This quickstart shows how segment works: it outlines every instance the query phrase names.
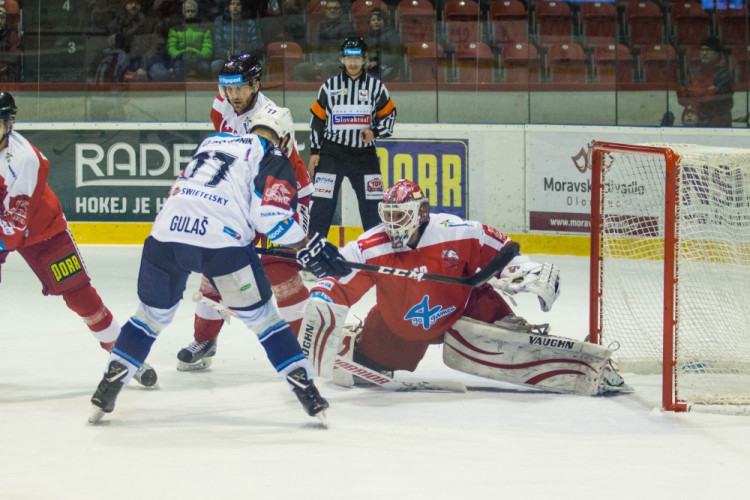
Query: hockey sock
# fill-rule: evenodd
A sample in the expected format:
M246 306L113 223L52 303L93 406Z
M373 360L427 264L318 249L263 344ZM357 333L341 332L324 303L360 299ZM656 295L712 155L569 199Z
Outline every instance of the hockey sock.
M223 319L209 319L201 317L196 312L194 320L194 338L196 342L200 343L212 340L217 337L224 323Z
M158 333L152 331L145 323L133 317L124 325L112 353L119 356L137 368L140 367L148 355Z
M288 324L282 321L272 326L258 336L270 362L278 372L284 374L286 370L293 364L306 358L294 334Z

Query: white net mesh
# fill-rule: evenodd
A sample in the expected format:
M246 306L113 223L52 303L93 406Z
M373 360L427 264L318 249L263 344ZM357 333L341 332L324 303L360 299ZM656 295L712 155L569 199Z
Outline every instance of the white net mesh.
M671 144L671 149L681 156L677 170L679 181L677 216L676 357L676 398L692 403L717 404L750 404L750 207L750 150ZM665 157L657 154L608 152L605 156L603 174L601 249L602 260L601 299L602 344L620 343L615 355L622 371L641 373L660 373L663 353L664 295Z

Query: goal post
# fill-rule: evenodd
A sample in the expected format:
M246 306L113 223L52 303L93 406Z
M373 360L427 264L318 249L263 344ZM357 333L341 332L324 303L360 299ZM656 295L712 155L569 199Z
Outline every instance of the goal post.
M750 150L689 145L635 145L595 142L592 149L591 255L590 268L590 341L617 348L614 357L622 372L661 374L663 409L683 412L693 405L750 405L750 198Z

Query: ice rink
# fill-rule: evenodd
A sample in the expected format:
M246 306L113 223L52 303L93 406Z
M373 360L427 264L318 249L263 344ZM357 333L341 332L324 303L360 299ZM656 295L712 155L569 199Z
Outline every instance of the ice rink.
M374 389L338 387L319 380L320 391L330 402L327 431L305 414L295 397L274 372L256 338L237 322L222 331L213 367L206 372L184 373L176 371L176 352L192 340L193 303L184 301L173 324L163 331L148 360L159 372L159 389L144 389L134 383L122 390L115 411L98 427L87 424L91 398L108 358L76 315L66 309L61 298L41 296L39 282L15 252L3 267L0 288L0 500L171 499L382 499L386 500L447 499L746 499L750 454L750 417L696 413L666 414L660 411L658 377L625 377L637 389L633 395L599 398L542 393L463 375L442 365L440 348L434 346L416 373L396 373L398 379L435 378L460 380L475 388L466 393L397 393ZM582 339L586 334L588 310L588 258L532 255L532 259L556 262L562 270L562 294L550 313L542 313L534 296L524 297L515 310L533 322L551 322L552 333ZM121 324L135 312L140 246L82 246L81 250L96 287ZM363 315L372 303L355 306L351 314ZM189 282L188 297L198 288L195 277Z

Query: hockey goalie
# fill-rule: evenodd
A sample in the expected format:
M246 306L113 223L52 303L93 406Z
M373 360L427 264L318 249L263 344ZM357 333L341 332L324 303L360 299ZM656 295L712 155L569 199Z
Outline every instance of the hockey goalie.
M443 361L447 366L465 373L553 392L598 395L632 391L610 363L611 350L598 345L550 335L548 325L532 325L514 313L498 291L510 296L523 292L536 294L543 311L549 311L559 294L559 270L554 264L532 262L527 256L514 253L508 265L488 283L475 287L421 280L354 269L344 277L319 279L311 289L311 300L307 303L299 340L318 374L331 377L334 383L347 386L376 381L392 381L393 372L399 370L414 371L432 344L443 344ZM488 264L498 253L511 248L511 239L489 226L447 214L430 214L430 204L417 184L402 179L387 190L379 207L381 223L344 247L342 254L348 261L426 272L460 278L471 275ZM360 325L344 325L349 307L359 301L374 286L377 302Z

